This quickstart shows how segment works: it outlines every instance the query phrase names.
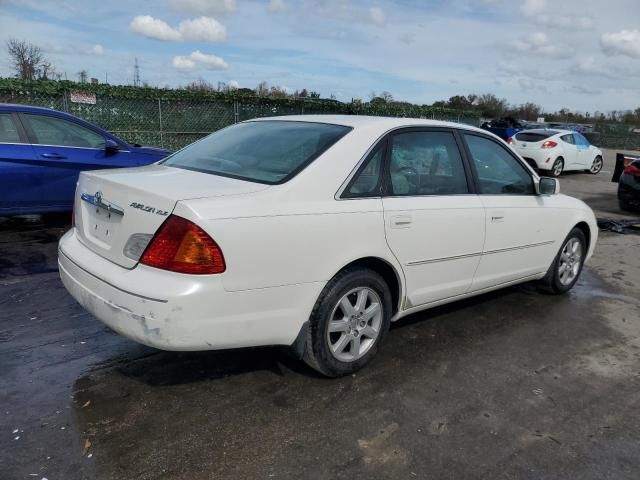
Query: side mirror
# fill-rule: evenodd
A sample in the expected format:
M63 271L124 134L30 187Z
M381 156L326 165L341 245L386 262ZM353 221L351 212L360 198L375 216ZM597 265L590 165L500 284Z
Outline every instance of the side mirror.
M560 193L560 187L559 182L556 178L546 177L541 177L536 185L537 195L552 195Z
M104 149L107 154L113 154L117 152L121 148L119 144L113 140L111 139L106 139Z

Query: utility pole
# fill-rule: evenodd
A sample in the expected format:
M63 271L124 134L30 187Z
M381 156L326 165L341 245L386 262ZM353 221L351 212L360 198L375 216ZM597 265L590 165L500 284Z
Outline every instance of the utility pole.
M135 57L134 68L134 76L133 83L135 87L140 87L141 83L140 76L140 68L139 66L137 57Z

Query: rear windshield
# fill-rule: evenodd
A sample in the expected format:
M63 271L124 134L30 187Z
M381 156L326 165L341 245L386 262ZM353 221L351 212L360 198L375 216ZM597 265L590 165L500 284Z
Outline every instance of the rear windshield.
M240 123L216 132L168 157L163 163L168 166L176 167L267 184L274 184L286 182L350 131L350 127L329 124L293 121L270 120Z
M526 142L540 142L560 132L550 130L549 131L539 132L521 132L516 135L516 140Z

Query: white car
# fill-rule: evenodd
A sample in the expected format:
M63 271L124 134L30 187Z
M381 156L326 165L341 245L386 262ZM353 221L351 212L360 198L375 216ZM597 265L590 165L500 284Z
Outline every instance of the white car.
M548 290L560 294L574 287L584 263L594 252L598 231L592 210L580 200L558 194L558 180L540 177L500 139L478 128L429 120L352 116L294 116L250 121L227 127L185 148L157 164L140 168L82 172L77 187L73 228L62 237L59 247L59 270L64 285L80 304L112 329L136 341L165 350L203 350L268 345L289 345L316 370L331 377L353 372L372 359L392 322L422 310L525 281L542 280Z
M506 141L534 168L543 171L547 171L552 177L559 177L563 171L587 171L593 174L599 173L603 166L603 154L601 150L594 146L581 134L570 130L548 129L535 129L520 131Z

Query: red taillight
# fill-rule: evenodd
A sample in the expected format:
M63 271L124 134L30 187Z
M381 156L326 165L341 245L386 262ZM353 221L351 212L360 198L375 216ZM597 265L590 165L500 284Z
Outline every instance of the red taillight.
M512 144L514 143L513 137L509 137L507 140L507 143L511 145Z
M631 175L635 177L640 177L640 166L636 165L636 163L631 163L631 164L625 167L623 171L627 174Z
M554 148L558 145L556 142L548 140L549 141L545 141L542 145L541 148L546 149L550 148Z
M226 268L224 259L221 249L207 233L194 223L179 216L170 215L156 233L140 259L140 263L153 267L180 273L195 274L216 274L224 272Z

